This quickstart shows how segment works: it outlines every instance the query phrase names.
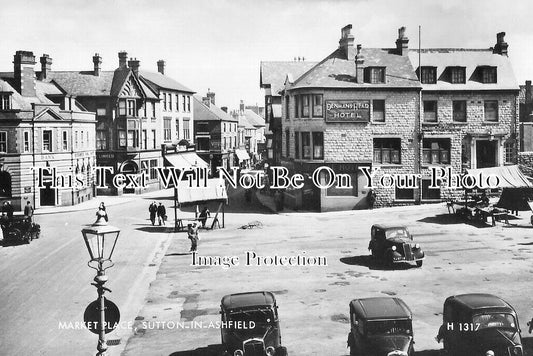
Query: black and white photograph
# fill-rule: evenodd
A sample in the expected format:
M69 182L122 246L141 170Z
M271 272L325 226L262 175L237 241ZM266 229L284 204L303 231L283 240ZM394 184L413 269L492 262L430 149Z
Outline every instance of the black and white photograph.
M0 356L533 356L533 1L527 0L183 0L0 0L0 247Z

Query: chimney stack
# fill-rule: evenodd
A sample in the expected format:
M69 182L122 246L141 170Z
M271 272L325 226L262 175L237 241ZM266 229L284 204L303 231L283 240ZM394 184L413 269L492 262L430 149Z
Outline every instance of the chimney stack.
M243 114L245 109L244 101L242 100L240 100L240 114Z
M406 56L408 53L408 46L409 38L405 36L405 32L406 28L402 26L402 27L398 29L398 38L396 42L397 53L402 56Z
M206 97L202 97L202 100L203 104L209 107L210 107L211 102L210 98Z
M36 87L35 89L36 79L34 69L35 61L35 57L31 51L24 51L18 50L14 56L14 85L16 90L23 96L32 97L36 97Z
M362 84L360 83L364 83L364 66L363 68L364 61L364 57L361 53L361 44L358 44L356 50L355 60L356 72L356 82Z
M102 59L98 53L95 53L94 57L93 55L94 73L93 71L94 76L99 76L101 71L101 67Z
M51 70L52 61L52 57L51 59L48 54L43 54L40 58L41 67L40 80L42 80L46 79L48 75Z
M208 91L206 95L207 97L210 101L212 105L215 105L215 93L210 91L209 87L208 90Z
M157 61L158 72L162 74L163 76L165 73L165 62L164 60L161 60Z
M127 68L127 52L123 51L122 51L118 53L119 61L119 68Z
M354 60L356 54L354 44L354 37L351 33L352 25L350 24L341 29L341 38L339 41L339 46L343 51L346 57L346 59L350 60Z
M505 56L508 56L508 46L507 41L506 43L504 39L505 35L505 32L499 32L501 33L497 33L497 42L493 49L493 53L498 54Z
M527 80L525 83L525 105L532 104L533 102L531 87L531 80Z
M135 75L138 75L138 73L140 65L140 61L135 58L136 59L132 58L128 61L128 67L132 70Z

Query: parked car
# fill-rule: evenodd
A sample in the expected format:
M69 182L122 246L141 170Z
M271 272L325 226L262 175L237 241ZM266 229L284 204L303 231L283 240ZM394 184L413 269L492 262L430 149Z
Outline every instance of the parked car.
M400 298L386 297L373 297L375 298L355 299L350 302L350 319L351 329L348 338L348 346L350 349L350 356L414 356L414 343L412 323L412 313L408 306Z
M253 292L234 294L224 296L221 301L221 319L222 323L221 334L222 342L226 355L237 356L287 356L287 349L281 345L281 337L278 311L278 307L273 293L265 291Z
M28 244L34 239L39 239L41 231L40 225L29 221L28 218L23 215L19 215L15 214L10 220L4 215L0 220L0 228L2 229L2 233L4 241L14 243L24 243Z
M496 296L488 294L464 294L449 297L445 300L443 314L443 323L437 336L438 341L443 341L444 349L449 355L458 356L484 356L491 350L495 356L523 356L523 350L517 314L513 307L505 301Z
M372 257L383 262L391 265L395 263L406 262L415 262L418 267L422 266L425 255L418 243L414 243L412 236L408 231L407 227L399 225L391 225L377 224L372 226L371 231L371 239L368 247L371 252Z

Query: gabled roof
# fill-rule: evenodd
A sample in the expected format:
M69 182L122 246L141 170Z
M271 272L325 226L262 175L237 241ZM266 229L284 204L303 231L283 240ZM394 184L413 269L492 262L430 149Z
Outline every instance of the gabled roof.
M437 68L437 84L421 84L424 90L520 90L513 72L509 58L499 54L494 54L492 49L472 49L437 48L433 49L421 49L421 67L428 66ZM474 78L473 74L479 66L492 66L497 67L497 83L491 84L482 83ZM447 67L465 67L466 73L466 83L462 84L453 84L446 80L444 74ZM409 57L414 68L418 69L418 50L409 50Z
M249 109L244 109L244 114L249 123L255 127L263 127L265 126L265 122L264 118L254 112L253 110Z
M399 55L395 53L396 49L366 48L361 48L361 54L364 59L363 67L386 67L385 79L385 83L372 84L370 83L357 83L355 61L347 59L343 49L338 48L322 61L295 80L289 89L304 88L374 88L411 88L415 89L421 87L408 57Z
M92 71L52 71L48 74L48 78L56 83L67 93L70 95L79 96L107 96L111 95L111 92L115 71L101 71L99 76L95 76Z
M304 73L317 64L317 62L295 61L262 61L260 64L260 88L270 88L271 92L271 95L275 96L279 95L279 93L284 87L286 76L289 74L296 78Z
M197 95L193 95L193 99L194 101L193 105L194 109L194 115L195 121L238 121L232 117L232 116L216 106L212 104L208 106L204 104L201 97Z
M146 71L139 71L140 76L148 81L158 89L160 88L190 93L194 93L194 91L190 89L173 79L158 72L157 73Z

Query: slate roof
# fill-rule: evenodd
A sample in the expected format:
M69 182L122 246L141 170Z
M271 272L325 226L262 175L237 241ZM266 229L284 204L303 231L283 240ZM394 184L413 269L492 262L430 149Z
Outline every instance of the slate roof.
M49 79L55 82L69 94L77 96L107 96L111 95L111 90L115 71L101 71L99 76L95 76L92 71L51 71L48 76Z
M173 79L158 72L157 73L146 71L139 71L140 76L148 81L157 87L167 89L179 91L190 93L194 93L194 91L190 89Z
M195 121L238 121L232 117L232 116L216 106L211 104L210 106L205 105L202 100L202 97L198 95L193 95L194 105L193 103L194 111L194 117Z
M508 57L493 53L492 49L469 49L437 48L435 49L422 49L421 54L421 66L428 66L437 67L437 77L438 79L436 84L422 84L423 90L519 90L518 82L515 77ZM497 66L497 83L489 84L482 83L473 79L472 75L478 66ZM440 80L447 67L454 67L452 66L466 67L466 83L462 84L453 84L444 80ZM415 69L418 69L418 50L414 49L409 51L409 57Z
M265 120L260 115L256 114L253 110L249 109L244 109L244 114L246 118L251 125L264 127L265 125Z
M307 72L295 80L289 89L304 88L410 88L416 89L420 87L420 84L408 57L399 55L395 53L396 49L364 48L361 49L361 54L364 58L363 67L386 67L386 77L385 83L372 84L370 83L356 83L356 70L354 60L348 60L343 50L338 48L321 62L317 64Z
M300 76L311 68L317 64L317 62L295 61L262 61L260 64L260 86L263 88L271 87L271 95L279 95L279 93L284 87L285 79L288 73L289 74L296 78Z

